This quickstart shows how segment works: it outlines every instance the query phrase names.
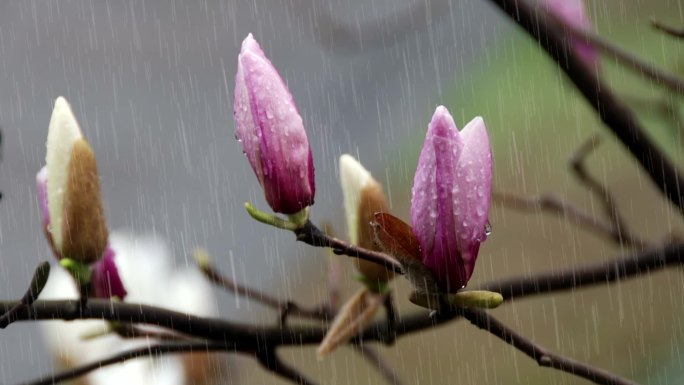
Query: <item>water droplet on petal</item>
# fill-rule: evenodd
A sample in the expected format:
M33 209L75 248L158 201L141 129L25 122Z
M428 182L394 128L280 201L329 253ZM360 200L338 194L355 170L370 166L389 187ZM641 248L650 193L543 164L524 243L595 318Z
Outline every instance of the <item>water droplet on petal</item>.
M488 237L492 234L492 228L489 222L487 222L484 229L485 231L485 236Z

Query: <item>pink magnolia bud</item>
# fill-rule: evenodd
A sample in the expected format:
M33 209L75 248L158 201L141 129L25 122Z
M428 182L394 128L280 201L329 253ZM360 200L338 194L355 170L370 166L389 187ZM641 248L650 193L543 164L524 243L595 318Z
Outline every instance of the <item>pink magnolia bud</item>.
M282 78L250 34L244 39L238 61L234 100L234 117L236 128L236 135L264 191L266 199L275 213L294 214L313 204L315 192L314 173L312 154L303 123L291 94Z
M102 258L95 263L92 267L92 272L91 283L93 291L93 297L98 298L106 298L117 297L120 299L124 299L127 293L119 274L115 261L115 251L108 245Z
M552 14L571 27L584 31L591 31L592 27L591 23L586 12L583 0L542 0L542 7L548 12ZM592 46L586 42L580 41L573 41L573 46L576 53L583 62L591 67L599 65L600 56L597 50Z
M447 292L455 292L466 285L472 274L480 245L487 237L489 232L488 217L491 200L492 163L489 139L483 119L476 116L460 133L446 107L438 106L432 118L420 156L412 190L411 222L414 233L419 242L423 264L433 273L441 289Z

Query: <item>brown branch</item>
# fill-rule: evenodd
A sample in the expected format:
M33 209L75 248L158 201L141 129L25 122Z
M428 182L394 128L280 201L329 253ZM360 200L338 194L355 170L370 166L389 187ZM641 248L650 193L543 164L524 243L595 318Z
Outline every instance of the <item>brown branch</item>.
M579 40L585 41L604 53L609 55L637 74L649 79L656 84L664 87L678 94L684 94L684 80L678 76L665 70L658 68L615 44L603 39L594 33L576 28L567 24L563 24L569 33ZM556 17L552 15L548 15L549 18Z
M582 210L561 198L548 194L533 198L520 197L512 194L493 192L493 200L507 207L523 211L538 211L542 210L554 213L568 220L581 228L587 228L593 233L601 234L617 244L639 249L643 249L652 246L650 242L643 240L632 234L620 213L614 198L610 190L590 174L586 168L585 163L586 158L596 149L600 142L598 135L594 135L577 149L570 160L571 169L580 182L592 193L597 196L602 204L608 223Z
M284 379L290 380L291 382L302 385L314 385L315 383L307 378L296 369L284 363L278 356L274 349L268 348L257 353L256 357L258 362L266 369L276 375Z
M79 300L36 301L33 305L18 312L14 321L96 319L124 322L149 324L197 337L230 344L229 348L236 351L253 352L263 345L281 346L315 344L320 343L326 329L308 326L267 327L237 323L216 318L200 317L146 305L127 303L113 303L108 300L89 300L87 308L79 308ZM684 243L677 243L634 253L619 256L613 259L592 264L555 271L494 281L481 285L481 289L500 292L507 300L554 292L578 289L637 277L643 273L650 273L672 266L679 266L684 260ZM399 337L443 323L450 319L432 320L425 316L425 311L398 317L395 334ZM359 337L365 340L385 341L386 321L379 320L369 326ZM0 303L0 311L4 311L15 305L16 301Z
M529 340L505 325L484 311L477 309L461 309L462 316L481 329L485 330L512 346L537 362L540 366L554 368L570 374L584 378L597 384L606 385L637 385L633 381L623 378L602 369L556 354L537 344Z
M640 239L632 234L628 227L627 223L622 217L616 202L610 190L600 182L590 175L585 166L585 159L593 152L594 152L600 143L600 136L594 135L581 146L575 153L570 161L571 166L577 178L592 192L599 197L602 203L606 217L610 220L613 237L615 242L622 245L626 244L633 247L640 248L644 248L650 246L649 242Z
M388 384L397 385L402 385L403 383L398 375L389 364L387 364L379 352L378 352L370 346L360 343L353 343L352 345L355 350L377 369L380 374L381 374Z
M484 284L479 289L500 292L505 299L511 299L587 287L597 285L604 284L638 276L643 273L651 273L669 266L681 265L684 260L684 243L676 243L631 254L609 260L568 269L536 274L529 276L514 277Z
M404 274L403 270L400 263L392 257L387 254L367 249L353 245L331 236L322 231L309 221L303 227L294 231L297 241L303 242L316 247L326 247L331 248L334 253L338 255L344 255L365 260L379 264L399 274Z
M620 240L619 235L612 226L580 209L559 197L549 194L545 194L538 197L521 197L513 194L498 192L492 193L493 201L501 204L506 207L525 212L542 210L557 214L573 223L581 228L587 228L590 232L601 234L613 240Z
M651 21L651 26L655 29L677 38L684 38L684 29L677 29L666 25L654 19L652 20Z
M131 359L150 356L159 356L168 354L198 352L226 351L226 347L218 343L188 343L166 344L153 345L121 353L113 356L106 359L97 361L74 368L70 369L58 374L51 374L34 381L27 382L22 385L50 385L59 383L77 378L97 369L115 364L124 362Z
M35 270L28 288L20 300L12 307L4 311L0 317L0 329L3 329L8 326L19 311L32 305L36 300L44 288L49 277L50 269L50 262L44 261L37 266Z
M203 273L210 281L226 290L235 294L258 302L266 306L277 310L280 314L279 320L281 324L285 324L287 317L291 315L303 318L321 320L325 320L332 317L332 313L328 307L324 305L311 308L307 308L299 305L292 301L282 301L266 293L235 282L225 276L208 261L202 261L199 265L200 269Z

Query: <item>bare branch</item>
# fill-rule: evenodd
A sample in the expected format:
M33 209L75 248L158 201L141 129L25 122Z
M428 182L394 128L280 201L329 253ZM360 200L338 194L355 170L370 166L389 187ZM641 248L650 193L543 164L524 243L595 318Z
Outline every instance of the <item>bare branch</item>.
M309 220L302 228L295 230L297 240L316 247L330 247L334 253L340 255L344 255L365 260L379 264L392 271L399 274L403 274L403 270L400 263L392 257L384 253L379 252L355 246L327 234L319 229L312 223Z
M586 228L591 232L601 234L613 240L619 239L619 235L610 225L573 205L559 197L549 194L530 198L517 196L509 193L493 192L493 201L501 204L506 207L525 212L542 210L557 214L573 223L581 228Z
M603 204L605 215L610 221L614 241L620 244L626 244L633 247L640 248L644 248L650 246L650 242L642 240L631 234L625 221L620 214L618 207L612 194L609 189L589 174L584 163L587 157L597 148L600 143L600 136L594 135L581 146L575 153L570 161L571 166L578 179L592 192L599 197Z
M597 147L600 142L598 135L594 135L579 147L570 160L571 168L578 179L590 192L597 196L602 204L608 223L582 210L563 199L550 194L546 194L536 198L519 197L512 194L493 192L493 200L507 207L524 211L538 211L543 210L558 214L581 228L585 228L596 234L601 234L617 244L639 249L643 249L652 246L650 242L641 239L630 232L609 189L596 179L590 175L585 165L585 160Z
M671 36L678 38L684 38L684 29L676 29L672 27L666 25L654 19L652 20L651 21L651 26L655 29L663 32Z
M624 49L606 40L591 32L582 30L574 27L568 24L563 24L570 34L581 40L585 41L606 54L611 56L635 73L649 79L655 83L668 89L673 92L680 94L684 94L684 80L678 76L665 70L658 68ZM555 17L552 14L547 17Z
M77 378L97 369L126 361L132 359L149 356L158 356L177 353L202 352L223 351L227 350L226 347L218 343L187 343L167 344L153 345L121 353L106 359L94 362L68 370L58 374L51 374L37 380L24 383L23 385L50 385L59 383Z
M207 278L215 284L235 294L258 302L276 310L280 313L280 320L281 324L285 323L288 316L291 315L310 319L325 320L331 318L331 313L327 306L320 306L313 308L306 308L297 304L292 301L282 301L266 293L235 282L222 274L207 260L199 264L200 269Z
M402 385L403 383L398 375L388 363L383 358L378 351L367 345L362 343L354 343L352 345L356 351L364 357L369 363L373 365L384 378L388 384L397 385Z
M537 362L540 366L554 368L573 375L581 377L600 385L637 385L636 383L599 368L556 354L537 344L527 339L502 323L483 310L475 309L461 309L462 316L481 329L485 330L509 344Z
M315 383L307 378L296 369L284 363L277 355L274 349L268 348L265 350L257 352L256 357L258 361L264 368L282 378L289 380L294 383L302 385L314 385Z
M28 289L16 305L4 311L0 317L0 329L4 329L6 327L12 322L12 318L16 316L17 312L32 305L36 300L44 288L49 277L50 269L50 263L46 261L39 264L36 268L33 275Z

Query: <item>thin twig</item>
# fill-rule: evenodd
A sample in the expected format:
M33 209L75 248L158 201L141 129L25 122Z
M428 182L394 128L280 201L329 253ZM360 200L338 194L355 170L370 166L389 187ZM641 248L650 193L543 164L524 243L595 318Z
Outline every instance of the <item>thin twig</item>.
M0 318L0 329L3 329L9 325L13 320L11 319L21 310L32 305L36 300L44 288L49 277L50 269L50 262L44 261L37 266L35 270L28 288L20 300L12 307L3 312Z
M537 362L540 366L554 368L573 375L581 377L600 385L637 385L635 382L621 377L602 369L594 367L549 351L545 348L531 341L505 325L484 311L477 309L462 309L461 313L463 317L467 319L474 325L486 331L499 338L523 353Z
M303 318L322 320L332 317L329 310L326 306L320 306L312 308L306 308L297 304L292 301L282 301L268 294L256 289L237 283L225 276L207 261L203 261L200 268L204 275L213 283L239 296L254 300L279 312L279 319L282 325L286 322L287 317L291 315Z
M384 342L387 344L393 344L396 338L396 327L397 317L392 294L391 292L387 292L385 296L383 303L384 309L385 307L386 316L388 339Z
M126 361L132 359L149 356L159 356L168 354L198 352L225 351L226 347L218 343L186 343L153 345L121 353L105 359L100 360L71 369L58 374L51 374L34 381L27 382L22 385L50 385L59 383L77 378L97 369Z
M359 343L352 343L353 348L374 366L383 377L388 384L397 385L402 385L403 383L399 376L387 362L386 362L378 351L367 345L359 342Z
M492 196L493 201L501 204L506 207L526 212L543 210L554 213L591 232L601 234L611 239L617 239L617 234L610 225L566 201L561 198L551 194L546 194L536 197L523 197L508 193L497 192L493 192Z
M284 363L278 356L274 348L268 348L258 352L256 356L257 360L264 368L280 377L291 381L294 383L302 385L314 385L315 383L307 378L296 369Z
M640 239L632 234L627 225L627 223L622 217L616 202L610 190L604 185L593 177L591 175L586 168L585 161L588 156L593 153L600 143L600 136L594 135L588 140L575 152L570 161L571 166L574 173L581 183L585 185L589 190L599 197L603 205L606 217L610 220L614 241L619 244L632 246L638 248L650 247L650 242Z
M658 68L628 51L608 41L589 31L585 31L566 24L565 25L569 33L579 40L585 41L604 53L609 55L637 74L647 78L659 85L679 94L684 94L684 79L674 74L663 69ZM556 17L552 15L547 15L550 17Z
M320 230L312 223L309 220L302 228L295 230L297 240L316 247L330 247L334 253L340 255L344 255L365 260L379 264L399 274L403 274L403 270L400 263L392 257L384 253L379 252L363 248L353 245L331 236Z
M655 29L663 32L671 36L678 38L684 38L684 29L677 29L664 24L652 18L651 22L651 26Z
M493 200L513 209L528 211L536 211L543 210L555 213L582 228L594 233L603 235L617 244L638 249L642 249L652 246L650 242L643 240L632 234L620 213L614 198L609 189L600 182L590 175L585 165L585 160L596 148L600 142L599 137L594 135L577 149L570 160L571 169L580 182L592 193L597 196L602 204L608 223L588 213L559 197L550 194L546 194L535 198L520 197L512 194L496 192L493 193Z

